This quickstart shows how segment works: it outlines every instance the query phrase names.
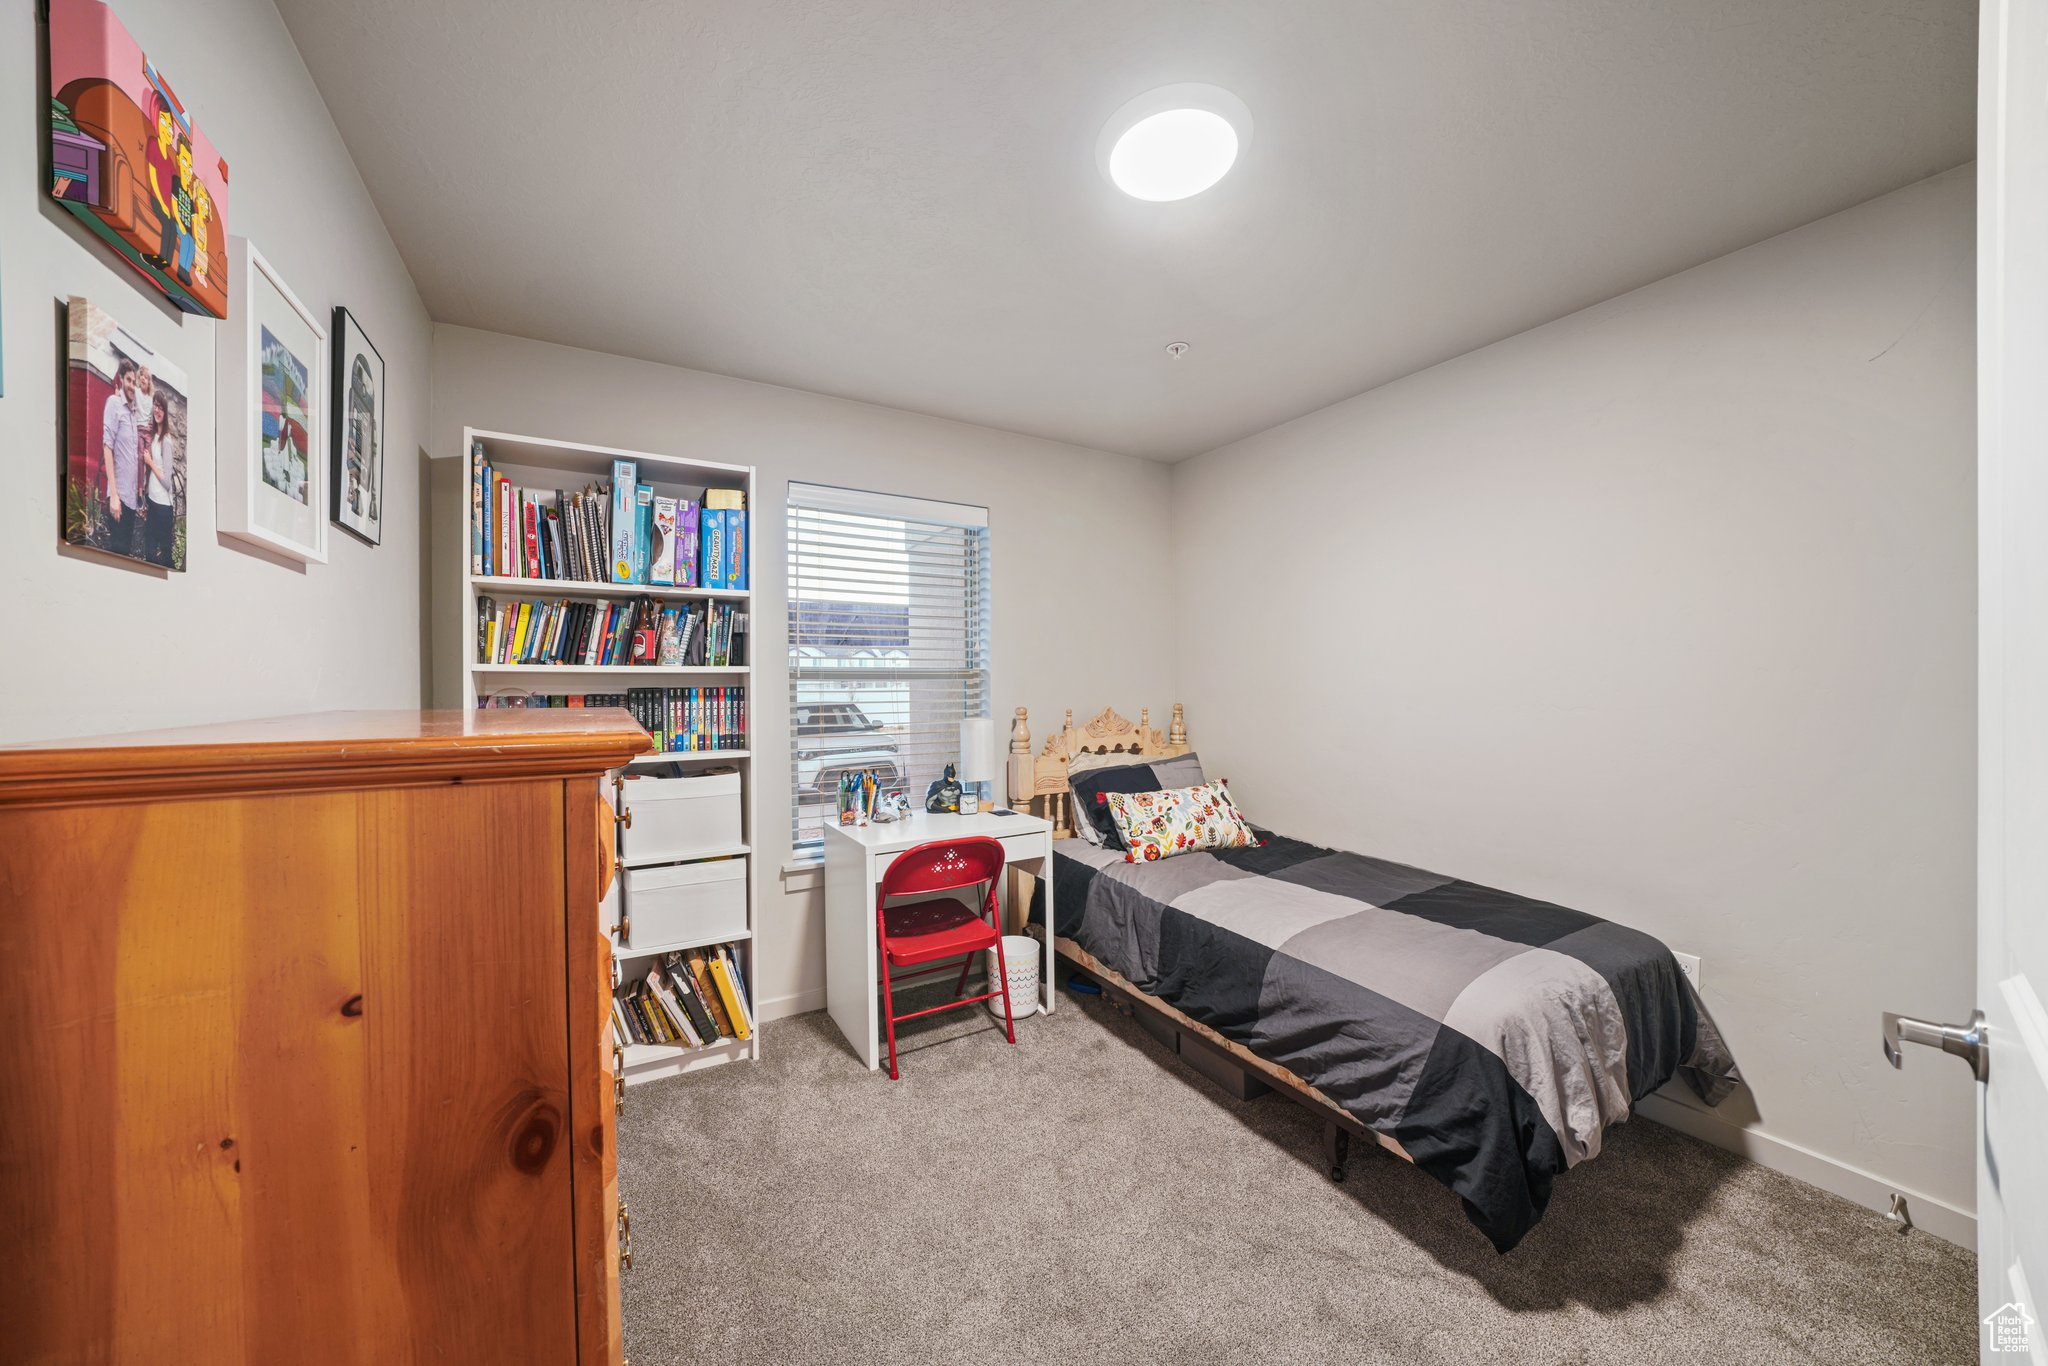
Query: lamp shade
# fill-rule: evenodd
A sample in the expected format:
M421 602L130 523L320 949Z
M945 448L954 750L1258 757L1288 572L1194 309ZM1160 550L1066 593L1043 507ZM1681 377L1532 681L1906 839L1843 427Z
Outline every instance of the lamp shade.
M996 757L994 721L986 717L964 718L960 725L960 761L959 780L965 784L976 784L995 781L1000 771Z

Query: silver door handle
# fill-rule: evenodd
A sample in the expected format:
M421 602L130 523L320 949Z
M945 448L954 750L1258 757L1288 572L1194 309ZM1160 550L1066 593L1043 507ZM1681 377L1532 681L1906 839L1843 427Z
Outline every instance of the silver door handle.
M1988 1080L1989 1054L1985 1016L1981 1010L1976 1010L1965 1025L1943 1025L1887 1012L1883 1014L1883 1046L1886 1059L1896 1069L1903 1066L1902 1043L1914 1043L1939 1048L1968 1062L1979 1082Z

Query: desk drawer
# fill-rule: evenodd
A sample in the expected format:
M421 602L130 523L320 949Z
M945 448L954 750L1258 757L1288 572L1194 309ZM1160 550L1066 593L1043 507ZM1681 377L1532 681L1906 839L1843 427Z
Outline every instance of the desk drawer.
M1043 834L1031 834L1005 838L1000 841L1004 847L1006 865L1022 860L1043 860L1048 858L1049 838ZM878 881L882 874L902 853L878 854L875 865L875 875Z

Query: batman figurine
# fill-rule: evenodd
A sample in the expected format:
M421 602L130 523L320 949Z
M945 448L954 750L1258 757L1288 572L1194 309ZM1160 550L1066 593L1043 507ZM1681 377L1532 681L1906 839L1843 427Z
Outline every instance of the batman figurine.
M924 809L930 813L959 813L961 809L962 787L956 776L955 765L947 764L943 776L929 785Z

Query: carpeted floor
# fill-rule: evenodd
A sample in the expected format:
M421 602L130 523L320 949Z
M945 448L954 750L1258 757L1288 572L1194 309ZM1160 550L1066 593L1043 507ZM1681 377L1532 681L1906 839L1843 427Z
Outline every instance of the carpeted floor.
M623 1275L626 1349L633 1363L960 1362L1875 1362L1930 1363L1975 1360L1974 1258L1924 1232L1901 1237L1875 1214L1643 1120L1611 1132L1604 1154L1560 1179L1544 1223L1510 1256L1497 1257L1444 1188L1386 1153L1355 1147L1346 1186L1324 1176L1318 1121L1278 1096L1235 1103L1098 1000L1062 992L1056 1015L1021 1021L1013 1050L977 1011L907 1025L901 1082L865 1072L823 1012L770 1023L764 1061L635 1088L620 1133L621 1186L632 1207L636 1267Z

